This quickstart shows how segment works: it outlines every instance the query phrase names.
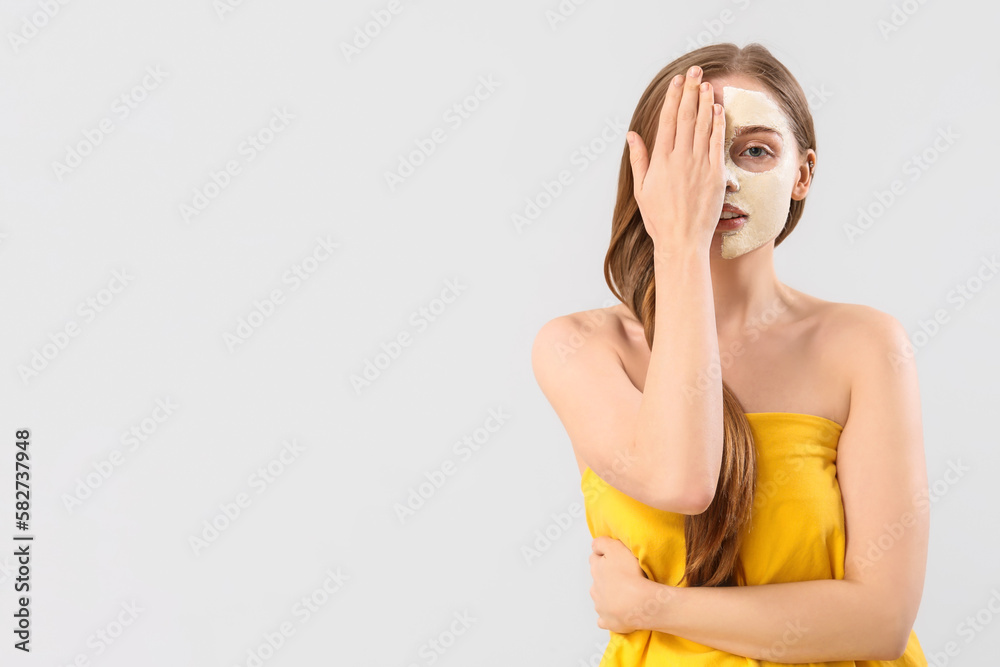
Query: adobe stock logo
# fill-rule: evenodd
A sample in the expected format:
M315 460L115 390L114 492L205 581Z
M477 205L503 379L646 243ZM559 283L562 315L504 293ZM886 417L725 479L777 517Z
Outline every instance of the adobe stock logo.
M188 535L188 544L195 556L199 556L220 538L220 536L236 523L253 503L253 498L247 491L241 491L218 505L219 511L214 513L211 518L203 520L199 530ZM273 485L304 452L306 448L293 439L283 441L281 450L265 465L261 465L247 477L246 484L260 495Z
M856 221L843 224L843 230L848 241L853 244L855 240L867 232L907 191L907 183L899 177L891 181L888 188L881 190L874 190L872 199L865 207L858 207ZM947 152L961 136L950 126L938 128L934 139L921 152L912 154L903 164L901 168L902 173L908 176L911 183L917 182L943 154Z
M245 0L214 0L213 7L220 21L225 20L226 17L244 4Z
M415 148L407 153L402 153L397 156L397 166L394 171L384 170L384 179L390 192L394 192L424 164L437 150L439 145L445 143L449 138L447 129L436 127L424 136L413 140ZM502 84L492 74L478 76L478 84L472 92L450 106L442 115L442 119L453 131L457 130L472 117L485 101L491 98Z
M349 43L344 41L340 42L340 50L347 63L351 63L353 59L360 55L393 21L395 16L399 15L405 7L399 0L390 0L384 8L370 11L371 20L361 25L355 27L352 41Z
M370 357L364 358L361 370L350 375L349 380L352 388L357 396L385 374L388 370L416 340L417 335L426 331L443 317L453 306L458 297L468 289L468 285L462 284L459 278L445 280L439 295L412 311L408 321L413 330L402 329L393 336L379 345L379 350Z
M233 157L225 162L224 166L218 170L210 170L208 178L202 181L203 185L194 187L192 199L179 203L178 210L184 223L189 224L206 210L232 183L237 176L275 141L277 137L285 131L297 117L285 108L273 107L271 117L252 134L247 134L237 147L237 157Z
M39 0L38 9L22 19L20 29L16 32L8 32L8 40L14 53L17 54L21 48L40 33L60 12L62 7L68 4L71 0Z
M155 399L156 406L142 419L120 435L119 442L124 449L113 448L108 455L91 464L91 469L84 475L78 476L72 492L64 493L61 499L66 510L71 514L88 499L113 476L117 469L128 459L134 458L126 452L135 452L150 439L180 406L168 397Z
M70 319L58 330L48 335L48 341L31 350L31 356L28 364L18 364L16 369L24 385L28 385L29 381L39 376L69 345L84 330L84 325L91 323L115 301L119 298L118 296L135 278L124 268L120 270L113 270L107 285L78 303L76 312L82 320Z
M285 302L289 292L295 292L320 270L333 255L333 251L341 245L331 241L329 235L317 237L311 252L295 262L285 270L281 277L281 285L291 285L287 290L277 286L273 287L263 298L255 299L248 313L239 318L234 328L223 333L223 341L231 354L243 345L271 318Z
M550 180L546 178L532 196L523 197L524 206L511 214L510 218L515 230L520 234L527 228L535 224L547 209L576 182L573 172L569 169L562 169ZM628 131L628 122L617 117L606 119L599 133L577 147L568 159L569 163L576 167L576 173L582 173L610 149L616 148L620 145L618 140Z

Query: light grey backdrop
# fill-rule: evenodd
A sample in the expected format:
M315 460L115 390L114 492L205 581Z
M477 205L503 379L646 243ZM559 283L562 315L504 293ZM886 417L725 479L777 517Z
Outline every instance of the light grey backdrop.
M562 521L583 500L569 440L532 378L529 352L535 331L552 316L613 303L601 271L626 124L645 85L674 56L710 41L761 42L789 66L809 94L818 134L817 176L802 222L775 255L780 279L824 299L869 304L897 317L914 336L921 379L928 471L934 497L928 574L916 630L928 656L958 646L946 664L981 666L1000 653L1000 601L997 400L1000 281L990 263L997 261L997 6L972 2L610 1L473 3L450 0L345 3L187 0L164 2L9 0L2 6L0 149L0 392L2 588L3 662L48 665L252 665L254 654L266 665L596 665L609 633L598 628L589 591L590 536L581 515ZM14 651L14 433L31 430L32 654ZM571 180L554 198L542 196L563 169ZM524 555L543 532L555 537L534 558ZM426 495L420 508L400 518L413 493ZM872 215L852 237L861 209Z

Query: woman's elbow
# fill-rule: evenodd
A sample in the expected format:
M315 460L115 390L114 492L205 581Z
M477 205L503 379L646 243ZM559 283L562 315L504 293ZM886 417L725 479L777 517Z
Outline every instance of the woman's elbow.
M882 632L883 641L881 655L877 659L885 661L891 661L898 660L905 652L908 645L910 636L912 633L912 624L904 621L905 614L897 614L895 623L887 623L884 627L887 631Z
M698 515L706 511L714 499L715 490L701 489L683 491L660 500L657 504L657 509L670 512L687 515Z

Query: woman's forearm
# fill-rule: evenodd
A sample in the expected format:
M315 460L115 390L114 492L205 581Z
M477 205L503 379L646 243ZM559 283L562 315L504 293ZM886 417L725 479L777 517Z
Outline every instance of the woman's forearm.
M883 594L859 583L845 580L814 580L753 586L723 587L674 587L648 581L632 619L636 627L671 634L721 650L753 659L785 663L802 663L847 660L890 660L899 657L910 629L904 635Z
M700 513L712 501L721 468L723 432L722 428L723 412L719 347L708 253L693 247L689 249L655 249L654 254L654 272L656 288L654 337L636 429L636 446L664 472L662 508L685 513Z

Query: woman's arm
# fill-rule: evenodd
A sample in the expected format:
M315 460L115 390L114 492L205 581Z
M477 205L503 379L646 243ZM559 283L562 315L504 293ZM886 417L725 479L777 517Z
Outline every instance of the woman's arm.
M906 644L897 630L897 621L889 617L891 607L870 587L848 580L823 580L736 587L673 587L646 580L647 591L637 603L636 627L675 635L724 651L753 659L776 662L807 663L843 660L892 660L900 656Z
M893 660L903 653L919 607L925 573L929 522L929 507L916 367L906 331L894 318L871 308L862 308L860 326L852 327L857 333L840 336L844 344L830 343L853 366L850 414L838 443L837 474L844 504L847 539L844 580L809 581L739 587L673 587L642 579L621 588L638 592L622 607L635 610L628 618L632 627L669 633L741 656L778 662L817 662L837 660ZM602 542L595 549L603 552L608 546Z
M636 447L659 454L658 464L669 474L670 488L688 489L684 495L694 498L694 514L704 511L714 499L722 462L723 442L723 393L721 375L710 371L721 364L709 252L725 196L726 182L724 162L725 120L720 108L716 109L711 83L701 90L701 68L693 68L679 85L670 84L662 107L654 146L649 154L641 137L630 131L629 153L635 187L635 197L652 243L655 293L654 335L636 428Z
M691 489L687 495L694 498L696 512L704 511L714 499L722 461L723 433L722 376L707 371L720 365L720 356L709 255L699 249L680 251L656 248L654 252L654 272L656 289L654 335L637 424L636 439L651 451L658 451L665 455L661 463L666 470L677 471L673 484L680 488Z
M561 351L574 336L585 340L571 320L561 317L542 328L533 344L532 359L536 380L564 424L579 458L619 491L654 508L685 514L701 514L714 498L722 462L723 412L721 376L710 371L721 364L711 277L710 248L726 188L723 154L725 123L722 113L713 115L713 91L699 91L700 75L682 78L681 85L670 85L661 108L658 129L650 153L637 133L630 131L630 162L635 179L634 191L646 232L652 241L655 294L654 337L643 389L640 393L626 373L618 353L599 336L589 337L568 359Z

